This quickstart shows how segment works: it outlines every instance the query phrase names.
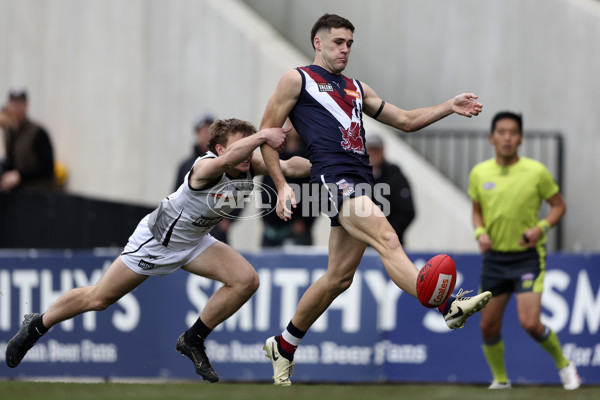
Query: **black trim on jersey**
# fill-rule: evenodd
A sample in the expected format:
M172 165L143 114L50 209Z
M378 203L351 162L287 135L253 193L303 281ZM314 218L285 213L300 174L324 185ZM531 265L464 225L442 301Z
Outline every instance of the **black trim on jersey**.
M385 104L385 101L382 100L381 104L378 110L373 116L372 118L375 119L379 116L383 109Z
M192 188L190 184L189 188L190 190L194 192L198 192L207 190L215 186L222 178L222 176L220 176L214 179L214 181L209 182L209 184L199 189Z
M168 247L172 233L176 224L180 218L183 212L183 209L178 216L173 222L170 226L168 230L164 240L161 244L165 247Z
M143 243L135 250L128 252L122 252L121 255L126 255L138 252L144 246L150 242L154 237L149 238L147 241Z
M195 192L202 191L206 190L216 185L222 178L222 176L215 178L214 182L209 182L209 184L205 187L199 188L201 189L196 189L191 186L190 180L193 170L193 166L192 166L188 180L188 187L191 191ZM209 151L205 153L200 157L198 157L202 159L213 158L217 158L217 156L213 153Z
M196 189L192 188L190 180L191 180L192 175L194 167L192 165L192 167L189 172L189 175L187 177L187 184L189 189L191 190L195 190Z

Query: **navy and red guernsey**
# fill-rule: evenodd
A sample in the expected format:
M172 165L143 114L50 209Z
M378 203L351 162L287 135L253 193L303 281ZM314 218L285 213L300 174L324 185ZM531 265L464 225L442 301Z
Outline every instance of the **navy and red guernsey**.
M311 182L321 182L320 175L341 174L357 174L363 176L373 174L366 148L365 134L362 119L363 89L358 80L350 79L342 75L334 75L318 65L311 65L297 68L302 77L302 88L297 103L291 111L289 117L294 127L306 144L308 156L312 164L311 173Z

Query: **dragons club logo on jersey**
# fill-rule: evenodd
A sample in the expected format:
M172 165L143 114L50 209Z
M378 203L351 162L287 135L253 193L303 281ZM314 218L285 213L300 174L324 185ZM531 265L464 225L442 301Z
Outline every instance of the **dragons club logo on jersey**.
M361 155L365 154L365 149L363 140L360 134L360 127L359 123L353 121L347 129L341 127L339 128L342 133L342 139L341 144L344 150L349 150Z

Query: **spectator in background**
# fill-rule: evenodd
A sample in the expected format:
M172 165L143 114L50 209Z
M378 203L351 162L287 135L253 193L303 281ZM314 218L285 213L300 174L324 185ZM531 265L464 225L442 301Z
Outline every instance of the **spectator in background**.
M189 157L180 163L177 174L176 180L174 186L175 191L181 184L186 174L189 172L197 158L203 155L207 150L207 144L209 137L209 127L214 121L214 117L209 113L204 113L199 116L194 125L193 129L195 136L195 142L192 153Z
M367 150L370 162L373 168L373 173L375 184L388 184L390 188L389 193L383 196L389 201L389 215L386 217L396 232L401 244L405 244L404 233L415 217L415 210L410 186L408 180L403 174L399 166L390 163L385 159L384 150L384 143L380 136L376 135L369 135L367 139ZM382 208L382 204L375 198L375 203Z
M9 92L7 110L14 119L15 125L7 129L5 142L6 152L6 158L1 168L0 189L4 192L10 192L18 187L42 189L54 188L54 159L52 145L47 131L38 124L30 120L27 115L28 99L27 92L23 89L14 89Z
M184 179L186 174L190 171L197 158L203 155L207 152L207 144L210 136L209 132L209 128L216 118L210 113L202 113L197 119L193 126L193 130L195 135L195 143L193 147L192 154L186 159L180 163L177 174L176 180L174 186L174 192L178 189ZM228 234L232 221L231 219L225 218L213 229L211 233L216 239L225 243L229 243L228 238ZM231 213L236 217L241 212L240 208Z
M9 128L17 126L14 119L8 110L7 106L3 106L0 110L0 175L2 174L2 170L4 162L6 158L6 146L7 132Z
M290 221L286 222L279 218L275 211L263 216L264 229L262 243L262 247L277 247L286 244L311 246L313 241L311 229L316 217L308 216L301 216L301 213L296 213L292 215ZM284 150L280 155L280 160L286 160L295 156L306 157L306 148L302 140L296 131L292 129L287 136L287 141ZM270 175L265 175L263 179L263 184L272 188L274 190L269 193L265 190L261 191L263 204L271 204L271 209L275 210L277 198L269 194L278 192ZM310 180L307 178L292 178L287 182L299 185L303 190L302 184L308 184Z

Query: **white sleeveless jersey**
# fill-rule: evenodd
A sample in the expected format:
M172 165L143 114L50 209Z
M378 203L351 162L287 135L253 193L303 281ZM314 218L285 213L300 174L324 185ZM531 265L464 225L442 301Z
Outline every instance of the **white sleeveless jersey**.
M184 181L177 190L162 201L158 208L149 215L148 226L154 238L164 246L172 250L183 250L194 246L206 235L224 218L230 215L234 208L243 206L244 200L253 189L252 175L249 171L243 179L233 179L224 174L213 186L200 190L192 189L189 184L189 177L190 171L186 176ZM208 158L217 158L213 152L208 152L203 156L198 158L194 164L201 160Z

